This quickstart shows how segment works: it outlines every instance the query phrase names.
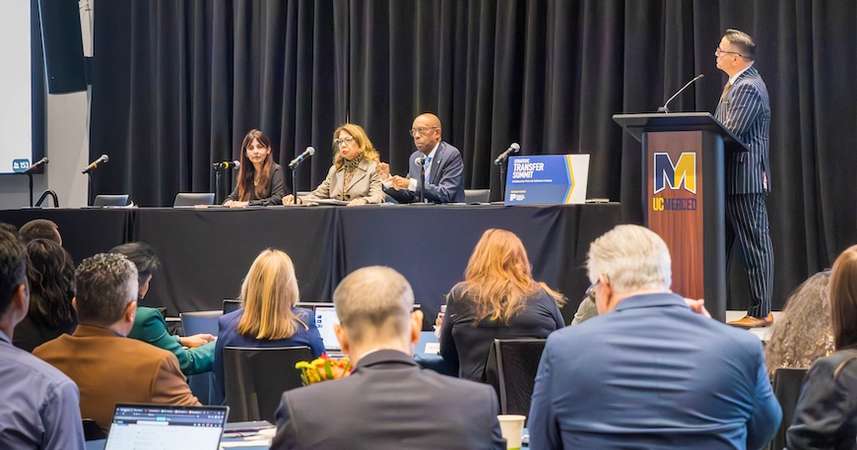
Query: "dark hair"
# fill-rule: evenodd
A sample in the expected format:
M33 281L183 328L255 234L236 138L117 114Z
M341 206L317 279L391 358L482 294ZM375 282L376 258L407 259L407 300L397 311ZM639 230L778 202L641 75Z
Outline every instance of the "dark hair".
M137 300L137 291L131 292L127 288L129 280L136 282L137 271L133 263L123 255L116 253L100 253L83 260L75 271L75 285L77 312L81 323L89 323L97 325L108 326L120 320L128 303Z
M115 253L122 254L134 264L138 273L138 281L141 286L148 277L158 270L160 266L160 262L153 248L146 242L139 241L122 244L111 249L109 253Z
M255 167L247 156L247 150L254 140L258 141L262 146L272 149L271 142L269 138L261 131L257 129L251 129L245 136L242 142L240 157L240 165L238 175L238 201L248 201L253 199L253 193L257 199L266 197L269 191L268 182L272 175L273 165L272 152L268 154L263 164L262 171L260 175L258 185L254 185L255 173Z
M46 239L62 244L58 226L55 222L47 219L35 219L24 224L18 231L20 238L24 244L28 243L35 239Z
M845 250L836 260L833 266L830 287L831 316L835 346L837 350L857 345L857 244Z
M756 45L751 37L746 33L736 29L727 29L724 34L724 36L730 44L731 43L736 48L741 56L752 61L755 59Z
M68 329L76 322L77 318L71 303L73 296L74 267L72 259L66 250L56 242L46 239L36 239L29 242L26 246L29 262L27 269L27 275L30 285L31 293L29 309L29 315L35 319L55 329Z
M16 235L4 229L0 229L0 316L4 315L8 309L11 302L12 295L19 285L27 283L26 275L27 255L23 246Z

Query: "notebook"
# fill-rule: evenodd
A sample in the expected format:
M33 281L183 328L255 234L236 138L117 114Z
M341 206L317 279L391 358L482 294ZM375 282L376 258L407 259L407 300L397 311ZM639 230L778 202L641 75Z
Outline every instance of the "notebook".
M146 404L130 404L120 403L115 406L113 419L104 450L126 450L141 449L166 450L218 450L228 414L228 406L182 406Z

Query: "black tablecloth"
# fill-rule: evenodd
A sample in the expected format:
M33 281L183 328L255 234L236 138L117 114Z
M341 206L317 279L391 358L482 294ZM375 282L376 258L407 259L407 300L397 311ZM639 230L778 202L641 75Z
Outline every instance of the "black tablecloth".
M242 279L256 255L266 247L283 248L294 260L302 301L329 301L338 282L353 270L369 265L386 265L400 271L412 284L417 302L422 304L427 317L433 317L445 293L462 277L469 255L482 233L489 228L504 228L516 233L526 245L535 276L567 295L570 301L563 313L569 318L588 283L583 266L590 241L620 222L619 204L537 207L400 205L351 208L325 207L292 208L204 209L145 208L133 209L33 209L0 211L0 220L19 226L33 218L49 218L59 224L65 245L76 261L126 241L141 240L152 244L162 261L161 271L154 278L146 305L167 307L171 314L184 311L220 308L222 299L238 296Z

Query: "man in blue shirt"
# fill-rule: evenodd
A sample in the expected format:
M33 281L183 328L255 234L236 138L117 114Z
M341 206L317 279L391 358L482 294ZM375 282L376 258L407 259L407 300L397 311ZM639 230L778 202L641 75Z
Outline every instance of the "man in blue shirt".
M767 378L761 344L757 337L693 312L682 297L670 292L671 260L665 242L649 229L633 225L620 225L594 241L590 246L587 265L589 276L594 285L596 304L599 315L579 325L554 332L547 341L536 379L529 417L530 449L582 448L590 449L635 449L689 448L712 449L757 449L766 445L780 423L781 411Z
M79 395L77 387L72 381L58 370L28 353L13 346L11 342L15 325L26 316L29 304L29 292L26 276L26 252L15 236L7 231L0 229L0 388L0 447L14 449L85 449L79 406Z

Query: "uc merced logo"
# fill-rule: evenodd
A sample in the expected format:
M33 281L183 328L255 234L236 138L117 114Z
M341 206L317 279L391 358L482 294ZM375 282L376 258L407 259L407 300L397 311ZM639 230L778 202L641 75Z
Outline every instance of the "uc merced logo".
M674 191L686 191L694 195L690 197L676 197L666 198L658 196L652 196L652 210L657 211L672 210L670 211L696 210L697 175L696 152L682 152L674 163L668 153L662 152L654 152L653 188L654 194L658 194L668 189Z

